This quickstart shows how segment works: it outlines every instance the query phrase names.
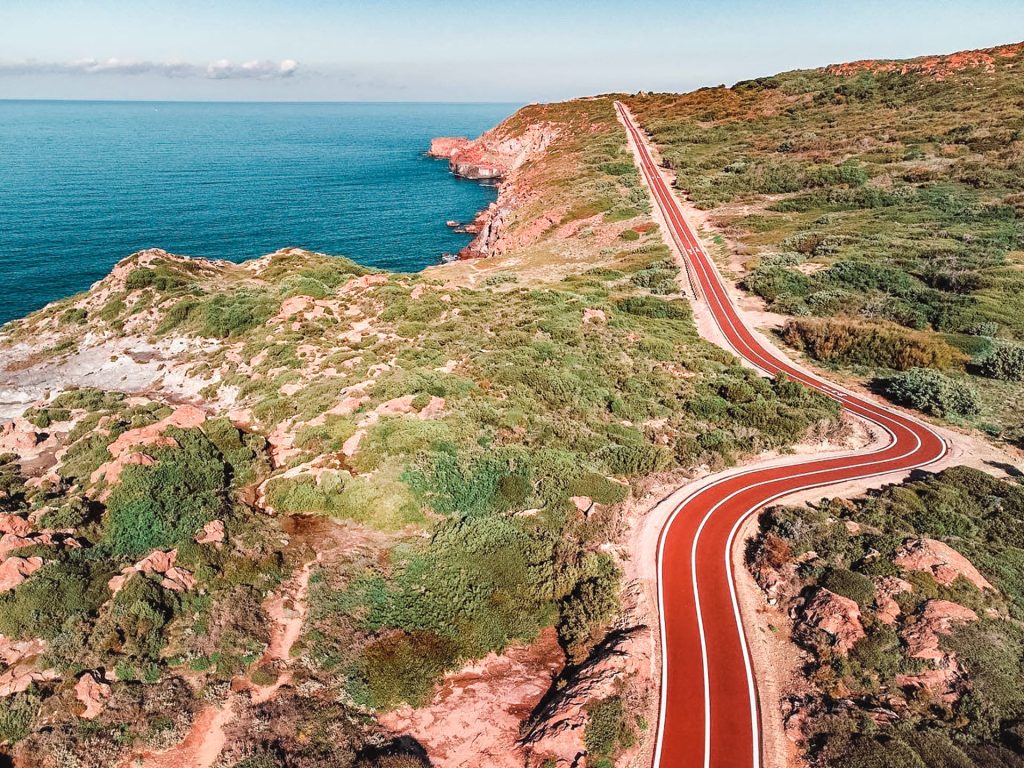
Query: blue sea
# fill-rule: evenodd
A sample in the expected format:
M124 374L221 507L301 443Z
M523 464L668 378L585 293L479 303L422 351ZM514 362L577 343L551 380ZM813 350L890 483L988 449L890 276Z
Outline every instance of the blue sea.
M423 157L432 136L479 134L516 110L514 104L328 103L194 103L0 101L0 324L83 289L106 274L116 261L143 247L159 247L178 254L243 261L290 245L349 257L365 265L400 271L416 271L460 250L471 238L448 229L446 220L466 221L495 198L495 187L452 177L445 162Z

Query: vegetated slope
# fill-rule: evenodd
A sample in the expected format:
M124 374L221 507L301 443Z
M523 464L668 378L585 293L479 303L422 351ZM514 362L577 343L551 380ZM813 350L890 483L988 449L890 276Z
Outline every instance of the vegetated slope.
M783 338L816 359L869 378L900 374L895 384L877 383L902 402L948 418L963 419L1018 444L1024 429L1017 403L1024 391L1024 168L1024 44L998 48L901 62L861 62L808 71L796 71L682 95L640 94L627 102L659 145L665 165L677 171L677 184L743 256L742 286L765 299L770 309L791 317Z
M805 749L811 764L841 768L899 768L915 766L1020 766L1024 739L1024 634L1021 624L1024 602L1024 491L1019 484L998 480L971 468L956 467L878 491L856 502L825 500L810 508L776 508L762 514L760 531L747 553L752 572L777 609L780 624L792 617L792 638L803 650L803 683L795 685L787 705L786 732Z
M766 382L699 337L675 281L677 271L636 194L640 183L608 100L524 109L510 125L555 124L558 138L515 177L529 203L515 225L526 228L557 203L561 208L505 257L410 275L373 273L346 260L290 249L241 265L182 258L155 249L131 256L93 289L3 327L5 400L39 399L0 433L3 581L0 587L0 744L23 765L54 766L71 753L82 766L108 766L169 749L170 761L198 744L232 766L424 765L423 750L382 730L373 713L428 701L443 673L495 650L557 632L557 668L587 661L618 615L620 568L613 549L632 482L662 471L682 477L700 464L721 467L753 452L784 446L835 423L836 405L790 382ZM606 760L631 743L643 694L625 680L587 705L586 748ZM584 749L582 728L566 748Z

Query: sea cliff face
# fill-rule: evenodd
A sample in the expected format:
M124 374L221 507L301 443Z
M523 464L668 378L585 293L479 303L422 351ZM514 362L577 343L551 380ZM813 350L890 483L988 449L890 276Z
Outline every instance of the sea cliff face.
M517 171L532 160L540 157L559 136L561 129L556 123L532 122L524 125L517 119L511 119L473 140L462 137L440 137L432 140L428 155L448 160L451 172L458 176L469 179L499 181L499 195L497 201L481 212L466 229L477 233L476 237L459 255L460 259L481 258L505 252L510 248L521 245L522 241L503 242L512 212L529 196L529 181Z

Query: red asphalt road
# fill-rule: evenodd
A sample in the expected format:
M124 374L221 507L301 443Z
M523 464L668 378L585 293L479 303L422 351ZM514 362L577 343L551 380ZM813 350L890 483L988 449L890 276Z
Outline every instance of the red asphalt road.
M622 103L615 104L641 159L641 170L696 283L722 332L736 353L770 376L781 373L840 401L847 410L883 428L891 436L887 446L873 451L743 472L722 478L694 492L675 509L662 531L658 552L659 602L663 654L661 698L654 768L760 768L761 736L756 688L735 591L730 552L738 529L746 518L769 503L794 492L850 480L904 471L934 463L946 453L946 442L925 424L841 389L799 369L765 346L744 324L730 298L716 268L684 218L680 206L662 176L639 130Z

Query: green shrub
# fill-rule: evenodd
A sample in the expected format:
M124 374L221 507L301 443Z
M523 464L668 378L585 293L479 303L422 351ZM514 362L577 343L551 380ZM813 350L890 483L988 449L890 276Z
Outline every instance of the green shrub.
M647 296L634 296L619 301L617 305L620 310L629 314L656 319L689 319L691 315L687 304L680 301L667 301Z
M103 650L116 651L137 663L158 661L165 642L164 629L173 616L177 605L177 600L172 592L163 589L150 579L141 575L135 575L130 577L113 599L110 606L99 623L90 642L93 647Z
M48 563L12 591L0 596L0 633L17 638L40 638L51 640L64 630L65 624L74 625L72 631L79 632L78 624L94 615L109 595L106 583L112 571L107 565L78 556Z
M201 307L201 331L204 335L218 338L225 338L239 335L250 329L266 322L278 308L278 302L269 296L249 290L241 289L228 294L218 294L207 300Z
M446 670L457 661L457 649L453 640L429 631L389 633L373 641L363 649L358 669L369 695L369 706L381 710L389 710L404 702L415 707L426 703L435 684Z
M228 484L227 466L213 443L198 429L185 430L168 430L167 434L175 439L179 446L153 451L158 462L152 466L130 465L124 468L119 485L115 487L107 503L107 537L114 552L119 555L131 557L142 556L154 549L173 547L190 541L204 524L228 511L226 495Z
M805 274L779 266L761 266L749 274L743 281L744 288L760 296L769 302L773 302L783 296L806 296L810 289L810 282Z
M830 568L821 579L821 585L834 593L850 598L862 606L866 606L874 600L875 594L874 584L870 578L860 573L842 568Z
M24 738L30 733L30 728L41 708L41 699L34 686L23 692L0 699L0 744L12 745Z
M991 378L1015 381L1024 381L1024 345L1001 343L994 346L978 363L978 371L983 375Z
M601 555L594 570L594 575L581 580L570 593L560 601L558 632L560 640L573 656L579 657L587 650L594 639L595 632L611 619L619 606L619 573L612 560L606 555Z
M588 763L593 758L608 758L614 755L618 750L632 746L635 736L629 726L623 701L620 696L613 696L587 706L587 712L589 716L584 735L584 741L588 754Z
M881 382L882 391L891 399L899 404L906 405L936 416L957 415L970 415L980 412L980 401L976 390L966 382L957 380L933 370L922 368L912 368Z

